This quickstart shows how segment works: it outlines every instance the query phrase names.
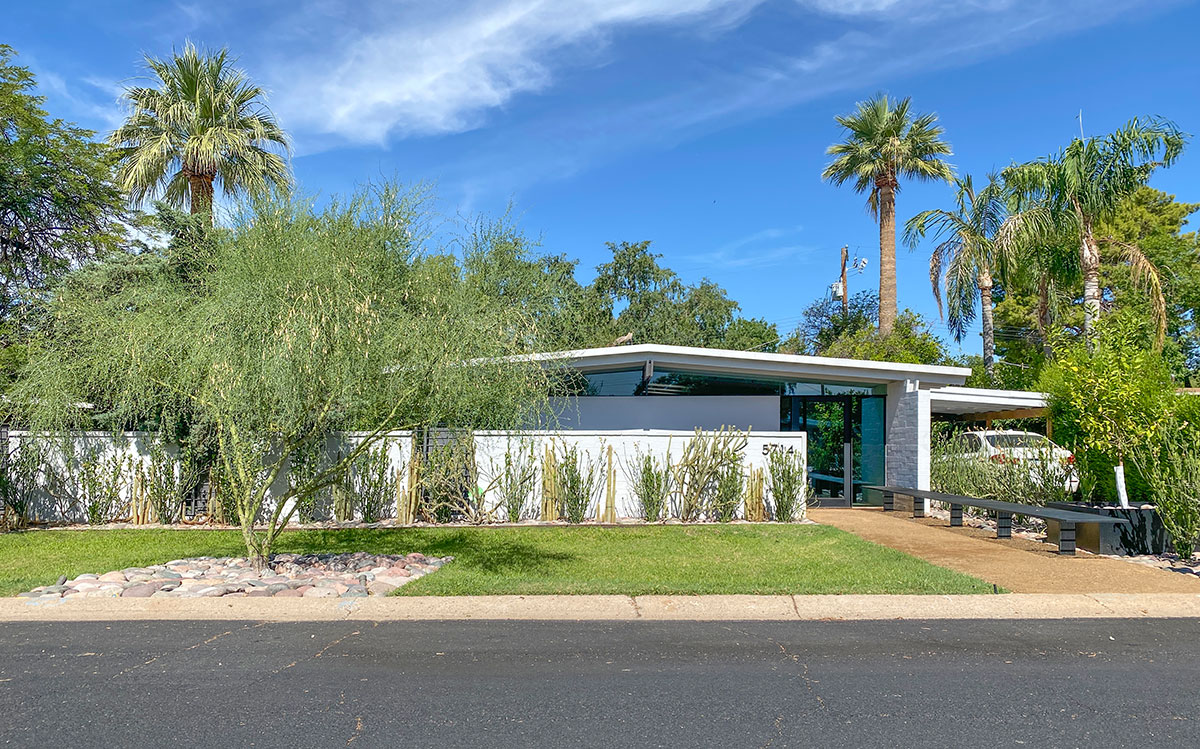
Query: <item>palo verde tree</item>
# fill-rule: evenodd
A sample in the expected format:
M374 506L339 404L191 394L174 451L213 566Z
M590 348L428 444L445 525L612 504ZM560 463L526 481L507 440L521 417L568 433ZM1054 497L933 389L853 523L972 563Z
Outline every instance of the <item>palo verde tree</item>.
M834 118L845 130L845 139L828 147L827 154L834 157L822 173L822 178L836 185L852 182L857 193L868 193L868 209L879 221L880 249L879 330L883 336L891 332L897 316L895 197L901 186L901 179L933 180L951 182L953 169L943 158L952 154L950 145L943 139L944 129L937 125L936 114L916 114L912 112L910 98L895 100L881 94L868 101L858 103L855 113Z
M37 430L63 430L86 425L78 402L91 402L125 428L186 410L215 430L222 501L232 501L250 557L263 566L275 540L302 500L342 479L352 463L395 429L432 425L503 428L529 422L548 390L543 368L508 356L520 351L521 310L481 306L463 283L446 283L414 261L424 239L412 229L423 225L421 194L383 185L321 209L291 197L257 200L235 215L231 228L214 230L211 242L195 243L187 262L165 262L97 298L67 282L51 302L52 325L34 345L28 372L13 400ZM347 432L362 436L284 490L278 490L291 458Z
M284 156L289 148L288 138L264 103L265 92L251 81L243 70L235 68L226 48L207 54L189 42L181 52L166 60L147 56L144 62L154 78L153 85L128 87L123 95L130 107L126 121L108 138L117 155L119 185L138 203L162 194L165 201L175 207L189 206L192 213L211 213L216 182L227 196L256 195L288 185L290 176Z

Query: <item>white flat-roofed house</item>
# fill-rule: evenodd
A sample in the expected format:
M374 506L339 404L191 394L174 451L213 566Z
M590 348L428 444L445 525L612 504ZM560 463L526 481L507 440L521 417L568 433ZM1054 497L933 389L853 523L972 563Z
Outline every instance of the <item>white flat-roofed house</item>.
M562 368L561 387L552 402L559 430L668 430L717 429L725 426L754 431L802 431L807 434L808 472L824 506L849 505L853 499L863 499L862 485L883 484L929 488L931 425L934 414L984 418L1037 415L1046 406L1042 394L962 387L971 371L966 368L649 344L641 344L536 354L532 359Z

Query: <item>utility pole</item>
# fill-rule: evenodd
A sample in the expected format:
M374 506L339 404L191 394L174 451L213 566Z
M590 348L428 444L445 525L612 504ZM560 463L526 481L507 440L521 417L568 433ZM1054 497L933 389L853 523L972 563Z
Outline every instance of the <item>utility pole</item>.
M848 258L848 245L842 247L840 252L841 258L841 267L840 278L842 297L842 309L844 318L848 318L849 309L848 300L847 275L846 269Z

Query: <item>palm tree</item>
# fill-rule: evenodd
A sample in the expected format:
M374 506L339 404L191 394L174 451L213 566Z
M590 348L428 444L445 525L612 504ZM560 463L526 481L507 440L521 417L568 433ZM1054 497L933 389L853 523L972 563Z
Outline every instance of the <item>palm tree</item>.
M137 204L164 192L167 203L181 207L188 204L192 213L212 213L214 184L219 181L225 195L256 193L290 184L290 176L284 156L289 150L288 138L264 103L264 90L252 83L244 72L235 68L226 48L213 53L200 52L190 41L181 53L164 60L146 56L146 65L156 79L153 86L130 86L123 93L131 108L127 120L108 138L117 156L117 180Z
M911 114L909 97L896 101L881 93L869 101L859 103L854 114L838 116L834 119L845 129L846 139L830 146L826 153L834 157L822 173L822 178L838 186L852 180L857 193L869 193L868 208L878 219L880 234L880 276L879 331L885 335L892 331L897 311L895 256L896 233L895 222L895 194L900 190L900 179L941 180L952 181L953 169L943 158L952 154L950 145L942 139L943 132L935 114Z
M1083 278L1085 335L1091 335L1101 310L1100 269L1100 242L1111 245L1131 267L1134 277L1142 282L1154 302L1160 341L1165 332L1165 306L1158 271L1138 247L1095 236L1096 223L1112 216L1120 203L1145 184L1155 169L1168 166L1180 155L1187 139L1170 121L1156 119L1142 121L1135 118L1124 127L1102 138L1077 138L1057 155L1005 169L1005 179L1019 190L1039 200L1042 208L1052 214L1058 226L1068 226L1076 238L1079 250L1079 267Z
M957 209L950 211L937 209L920 212L905 224L905 241L912 249L930 232L938 242L930 257L930 280L940 313L945 316L956 341L961 342L975 317L975 299L979 298L982 329L984 367L988 381L994 381L995 338L993 320L993 287L998 269L1011 257L1013 231L1007 225L1007 193L997 175L989 175L988 184L976 192L971 175L955 179ZM948 314L943 308L943 283Z

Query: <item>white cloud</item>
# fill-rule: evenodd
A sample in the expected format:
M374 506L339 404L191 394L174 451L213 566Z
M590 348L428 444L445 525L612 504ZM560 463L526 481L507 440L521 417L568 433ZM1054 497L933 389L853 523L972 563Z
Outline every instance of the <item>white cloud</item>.
M343 34L331 51L298 61L276 64L273 106L291 126L337 135L352 142L384 143L388 137L460 132L477 126L488 111L504 107L518 94L541 91L550 85L566 50L584 59L603 50L612 33L624 27L670 24L730 26L762 0L508 0L441 3L434 18L401 3L392 3L396 13L373 16L374 26ZM331 21L327 6L311 6L313 20Z
M767 228L728 242L709 252L689 254L681 257L684 267L733 269L759 268L773 266L808 253L812 250L811 246L793 243L779 244L782 239L799 233L803 230L802 226Z

